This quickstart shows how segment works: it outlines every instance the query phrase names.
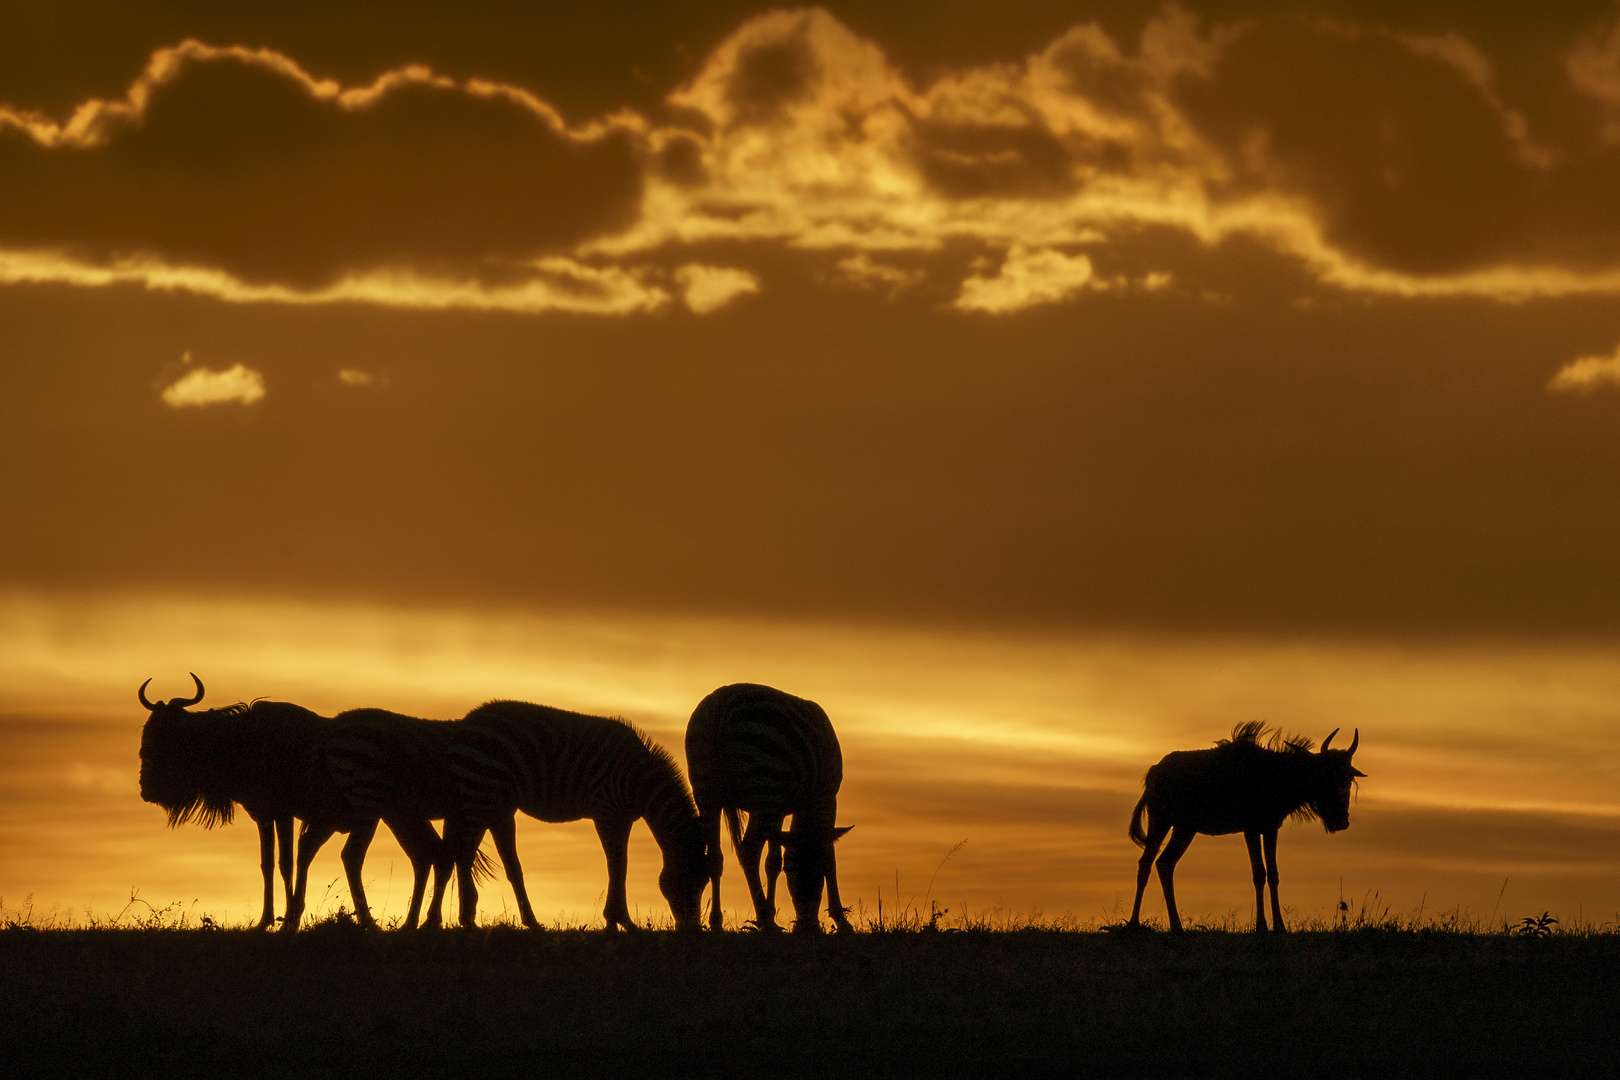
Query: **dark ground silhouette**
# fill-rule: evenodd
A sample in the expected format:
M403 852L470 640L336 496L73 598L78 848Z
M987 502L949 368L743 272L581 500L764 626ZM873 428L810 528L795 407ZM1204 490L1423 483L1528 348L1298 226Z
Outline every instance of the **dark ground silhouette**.
M136 1076L457 1075L501 1076L905 1077L1062 1075L1082 1077L1608 1077L1620 1066L1620 934L1521 936L1373 930L1268 936L1220 932L1111 934L1066 932L866 933L817 937L492 929L390 935L330 921L292 937L236 931L0 930L0 1057L12 1075Z

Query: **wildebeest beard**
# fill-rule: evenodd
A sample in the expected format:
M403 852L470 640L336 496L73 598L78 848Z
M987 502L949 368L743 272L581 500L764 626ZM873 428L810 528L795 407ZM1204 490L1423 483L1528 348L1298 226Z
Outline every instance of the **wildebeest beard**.
M235 803L229 794L229 755L223 745L228 730L218 720L240 715L248 706L240 704L197 714L178 712L153 715L143 733L141 782L142 798L165 808L171 828L194 821L206 828L233 822Z

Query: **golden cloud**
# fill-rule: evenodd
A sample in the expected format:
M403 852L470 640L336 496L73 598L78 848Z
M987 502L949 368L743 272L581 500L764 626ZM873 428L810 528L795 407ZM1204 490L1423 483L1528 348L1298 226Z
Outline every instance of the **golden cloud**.
M1570 392L1589 394L1607 385L1620 385L1620 346L1612 354L1580 357L1560 369L1548 384L1548 389L1557 392Z
M277 51L188 41L157 51L121 98L87 100L63 119L0 105L0 282L51 281L91 287L125 282L243 302L322 303L620 315L664 309L674 297L703 314L763 286L752 269L710 267L698 249L718 243L834 252L842 278L891 295L925 278L953 278L957 310L1006 314L1126 281L1110 263L1155 229L1192 237L1203 251L1240 237L1263 245L1328 289L1400 297L1476 296L1501 301L1620 292L1620 233L1568 231L1568 200L1608 199L1620 160L1587 157L1578 176L1499 89L1491 59L1469 39L1289 19L1210 27L1175 6L1147 23L1133 53L1095 25L1078 26L1018 61L944 71L925 84L907 78L879 47L819 8L769 12L748 20L716 46L690 81L669 93L670 120L659 122L627 109L572 125L535 93L509 83L448 77L414 64L351 87L313 74ZM1620 24L1571 45L1564 74L1571 93L1620 110ZM943 255L965 246L1001 268L994 276ZM1177 266L1133 270L1146 287L1182 276ZM903 253L929 267L901 270L877 257ZM226 102L223 128L197 101ZM131 172L130 160L159 162L158 172ZM358 178L353 193L329 181L334 174Z
M164 389L160 397L170 408L200 407L230 403L250 405L262 399L266 393L263 377L261 373L238 363L222 371L199 368L191 370Z

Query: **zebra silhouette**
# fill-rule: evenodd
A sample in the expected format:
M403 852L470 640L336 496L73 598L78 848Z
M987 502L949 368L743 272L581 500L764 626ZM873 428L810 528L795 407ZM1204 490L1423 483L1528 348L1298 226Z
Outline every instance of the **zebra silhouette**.
M138 688L137 698L149 714L141 735L140 797L167 810L171 828L193 820L207 828L232 822L237 802L258 826L263 884L263 906L258 928L268 928L274 921L275 852L278 846L284 893L290 907L293 896L293 821L310 810L305 761L330 721L304 708L285 702L260 701L190 712L205 696L205 686L193 672L196 695L152 702L144 694L151 678Z
M1312 753L1310 739L1273 733L1266 747L1259 743L1265 728L1259 721L1237 725L1230 739L1219 740L1213 749L1171 752L1146 773L1144 794L1132 813L1128 835L1142 848L1130 926L1138 926L1143 896L1156 855L1171 931L1182 930L1174 896L1173 877L1176 864L1196 834L1219 835L1243 832L1248 849L1256 897L1256 931L1266 931L1264 895L1269 880L1273 930L1283 931L1276 852L1277 832L1290 815L1306 820L1319 816L1328 832L1340 832L1349 826L1349 803L1355 779L1366 776L1350 763L1359 743L1359 730L1346 750L1329 750L1337 728L1325 739L1320 752ZM1170 843L1158 854L1167 834Z
M700 701L689 722L685 740L688 766L704 836L708 876L714 886L709 919L712 930L722 929L720 882L724 864L719 821L725 819L751 895L757 929L777 931L775 897L777 875L784 870L795 909L795 932L817 933L821 928L817 910L825 883L829 914L840 932L851 929L838 893L834 842L849 829L836 827L837 797L842 781L842 753L830 720L818 704L770 687L754 684L734 684L719 688ZM767 843L771 847L766 863L768 887L760 885L760 856ZM791 832L783 833L781 827L786 816L792 815Z
M679 929L697 929L704 885L703 841L690 791L674 758L626 721L581 714L524 702L492 700L450 726L449 766L455 777L460 809L445 821L445 841L456 864L462 926L473 926L478 895L471 870L485 830L491 832L525 926L538 927L527 893L514 839L517 810L547 823L592 819L606 855L609 880L604 915L608 930L635 929L627 905L628 840L635 820L645 819L664 857L659 883ZM432 907L436 913L443 899L444 883L437 883Z
M336 832L348 832L341 856L358 922L364 926L376 926L367 903L361 873L366 853L380 820L388 825L413 865L413 891L403 928L416 927L430 870L436 871L437 882L446 882L453 864L430 820L450 816L460 804L448 757L448 722L420 719L370 707L343 712L327 724L309 758L308 808L298 845L297 883L285 922L295 927L303 911L308 868L319 849ZM438 908L430 912L428 925L438 925Z

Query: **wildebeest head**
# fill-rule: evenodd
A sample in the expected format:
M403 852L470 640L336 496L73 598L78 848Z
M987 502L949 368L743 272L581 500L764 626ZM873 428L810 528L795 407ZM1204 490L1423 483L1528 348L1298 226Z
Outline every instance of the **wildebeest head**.
M682 829L675 841L664 854L664 864L659 879L660 890L669 904L678 930L696 930L701 928L701 901L709 879L703 831L695 816L688 827Z
M1359 743L1359 729L1357 729L1348 748L1343 750L1331 750L1330 745L1339 729L1334 729L1323 742L1321 750L1315 755L1317 774L1314 792L1307 805L1322 820L1327 831L1333 833L1349 827L1349 804L1355 779L1367 775L1352 766L1352 757Z
M150 678L138 690L138 700L151 713L144 727L140 751L140 792L143 800L162 806L167 812L171 827L195 819L207 827L232 821L235 806L230 797L219 790L219 764L208 731L210 720L187 712L188 707L199 703L205 693L202 682L193 674L196 696L152 703L144 694Z
M776 839L782 844L784 856L783 868L789 893L795 908L795 931L813 933L821 930L819 912L825 879L835 866L833 844L853 827L852 826L802 833L797 831L777 832Z

